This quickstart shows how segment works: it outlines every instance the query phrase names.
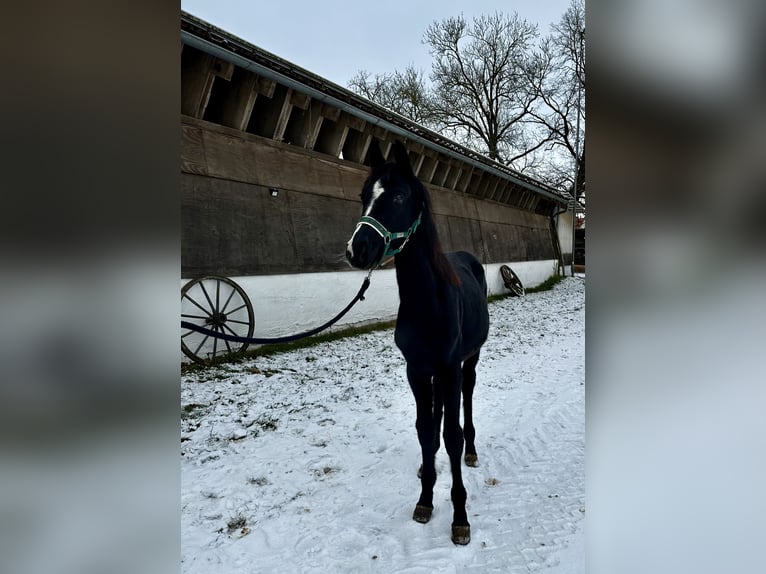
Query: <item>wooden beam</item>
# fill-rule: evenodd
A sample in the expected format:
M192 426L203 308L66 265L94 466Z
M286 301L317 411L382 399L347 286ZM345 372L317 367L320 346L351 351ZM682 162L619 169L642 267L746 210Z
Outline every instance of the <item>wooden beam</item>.
M481 197L486 200L490 198L492 192L497 184L497 177L489 173L485 172L483 174L481 188Z
M388 132L384 128L375 125L367 124L367 130L377 139L382 142L388 139Z
M211 70L213 74L225 80L230 81L232 77L233 73L235 67L233 63L225 61L219 58L214 58Z
M423 164L421 168L421 173L419 177L425 182L431 184L438 165L438 154L426 150L423 157Z
M268 98L272 98L274 94L277 84L272 80L259 76L258 75L257 84L256 83L258 93Z
M503 189L503 185L506 181L497 176L492 176L492 184L488 190L489 196L490 201L497 201Z
M413 173L418 177L424 159L423 152L425 148L423 144L418 142L408 141L406 145Z
M323 117L330 120L336 122L340 116L341 110L338 108L325 103L323 103L321 109L321 113Z
M514 184L511 187L510 193L508 197L507 203L516 207L521 207L522 192L520 187Z
M242 131L246 130L257 96L258 98L257 83L258 79L256 75L248 71L241 68L236 68L231 79L231 85L227 96L223 102L221 123L226 126Z
M522 190L520 196L519 203L519 207L526 210L530 198L530 194L526 190Z
M307 94L299 92L293 91L291 98L291 104L295 107L304 110L308 109L309 105L311 101L311 97Z
M247 127L247 131L263 137L273 139L278 130L284 129L284 114L290 112L285 110L286 104L289 108L289 89L282 85L277 85L274 90L272 97L258 97L253 108L250 120Z
M293 90L288 88L285 95L272 138L277 141L283 141L283 137L292 111L293 106L291 102Z
M339 157L342 151L349 129L346 120L346 113L340 113L336 122L325 116L314 150L325 153L335 158Z
M214 57L193 48L189 47L183 51L181 61L181 113L196 118L202 118L209 99L215 77L212 69Z
M325 117L320 113L325 104L312 100L310 103L309 108L304 112L307 116L305 124L305 138L302 147L313 150L320 132Z
M381 139L379 143L380 143L380 147L382 155L386 160L389 157L393 143L393 140L389 139L390 135L386 133L385 139Z
M507 203L507 199L511 188L513 184L507 180L501 180L501 183L498 189L497 196L497 201L504 203Z
M415 162L411 162L413 172L416 177L420 177L420 171L424 162L425 156L421 154L417 154Z
M344 114L346 125L350 128L360 132L364 131L366 123L363 119L346 113Z
M361 164L363 163L373 136L367 131L359 131L355 129L349 129L343 148L343 159Z
M467 192L475 195L482 177L484 171L471 167L469 167L456 185L455 190L463 192Z
M470 183L473 170L473 168L467 165L459 163L458 165L453 167L453 171L458 171L453 175L451 173L448 183L449 183L448 187L457 191L464 192Z
M450 170L451 164L451 160L441 155L437 156L436 166L432 180L432 184L438 186L443 187Z

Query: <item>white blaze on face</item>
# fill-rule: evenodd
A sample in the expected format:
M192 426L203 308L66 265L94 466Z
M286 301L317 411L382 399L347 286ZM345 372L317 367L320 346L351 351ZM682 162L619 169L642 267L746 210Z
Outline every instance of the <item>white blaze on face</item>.
M363 216L369 216L376 202L385 191L385 189L379 180L374 183L372 191L372 197L367 207L364 212ZM353 257L353 250L352 246L353 240L359 228L357 225L357 227L349 240L347 244L347 252L350 257Z
M373 186L372 193L372 197L368 206L364 213L365 216L368 216L371 212L377 199L386 191L383 185L377 180Z

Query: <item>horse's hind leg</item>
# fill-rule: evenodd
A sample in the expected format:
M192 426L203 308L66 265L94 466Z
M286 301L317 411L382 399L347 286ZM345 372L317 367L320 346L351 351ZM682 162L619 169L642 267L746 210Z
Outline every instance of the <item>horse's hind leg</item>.
M463 428L465 443L465 462L467 466L478 467L478 457L475 446L475 428L473 423L472 398L476 380L476 366L478 362L480 353L477 350L476 354L465 360L462 367L462 388L464 417Z

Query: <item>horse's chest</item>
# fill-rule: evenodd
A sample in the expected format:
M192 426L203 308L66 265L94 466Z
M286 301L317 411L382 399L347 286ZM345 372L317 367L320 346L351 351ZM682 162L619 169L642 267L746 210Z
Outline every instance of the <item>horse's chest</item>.
M407 363L432 368L450 362L452 357L459 346L458 338L454 334L449 334L442 328L432 325L431 328L398 323L395 332L395 343L402 353Z

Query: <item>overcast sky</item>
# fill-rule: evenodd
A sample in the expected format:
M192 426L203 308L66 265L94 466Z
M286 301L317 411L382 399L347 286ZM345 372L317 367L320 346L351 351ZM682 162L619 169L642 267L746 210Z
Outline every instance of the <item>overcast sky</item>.
M568 6L569 0L517 0L513 2L497 0L392 0L382 3L335 0L312 1L302 0L181 0L182 9L257 46L344 87L357 70L364 69L374 74L402 70L411 63L428 73L432 59L422 41L426 28L434 21L463 14L468 21L475 16L500 11L509 14L515 11L523 18L538 26L541 34L547 34L551 24L557 22Z

